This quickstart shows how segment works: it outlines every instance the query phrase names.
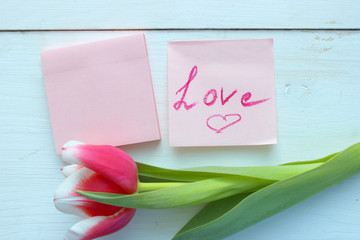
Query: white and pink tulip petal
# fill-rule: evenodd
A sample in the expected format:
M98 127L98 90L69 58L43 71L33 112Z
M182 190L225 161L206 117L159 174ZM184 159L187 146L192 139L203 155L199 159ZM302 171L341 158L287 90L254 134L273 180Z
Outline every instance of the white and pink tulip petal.
M81 165L81 163L72 153L78 146L83 145L88 145L84 143L79 141L72 140L65 143L62 148L62 152L61 154L63 161L68 162L66 163ZM67 150L66 152L63 150Z
M83 169L83 166L75 164L71 164L66 166L61 169L63 176L66 178L75 172L81 169L82 167Z
M127 154L123 151L115 147L107 145L92 145L74 141L70 141L64 145L62 152L62 159L67 163L81 165L90 169L121 186L125 190L124 194L131 194L137 192L137 167L135 161Z
M88 218L77 223L65 234L64 240L91 240L103 236L113 233L121 229L127 225L135 214L136 209L124 208L110 216L99 216Z
M113 182L108 180L95 172L87 168L81 168L80 170L76 171L64 180L57 189L55 193L54 202L56 208L60 211L67 213L76 215L82 217L91 217L100 215L105 216L111 215L123 208L119 207L113 206L100 203L94 201L86 198L78 194L75 190L102 192L117 193L124 194L124 190L119 186Z

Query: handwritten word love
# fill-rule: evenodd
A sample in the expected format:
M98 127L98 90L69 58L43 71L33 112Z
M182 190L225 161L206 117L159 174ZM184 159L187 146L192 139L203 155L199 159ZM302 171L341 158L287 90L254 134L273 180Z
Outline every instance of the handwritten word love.
M233 113L223 116L220 114L216 114L211 116L207 118L206 123L207 127L217 133L220 133L224 130L233 125L241 120L241 115L237 113ZM196 101L189 104L185 100L187 92L189 91L191 82L194 81L198 71L196 64L192 69L189 75L188 80L176 93L176 95L182 92L180 100L176 102L173 106L175 110L180 110L182 106L187 111L193 108L198 104ZM251 97L251 92L247 92L241 96L241 105L244 107L251 107L260 104L269 100L270 98L263 99L254 101L249 101ZM207 106L211 106L215 104L218 98L218 91L215 89L209 89L205 94L203 98L203 103ZM237 89L233 90L228 96L224 97L224 90L221 86L220 95L220 100L223 107L238 91ZM211 125L210 121L214 121L214 119L219 119L224 122L221 126L215 127ZM228 120L233 117L235 119Z
M190 87L190 83L194 80L197 74L198 70L197 66L195 65L192 69L189 75L188 81L176 92L176 95L183 91L183 93L180 100L176 102L173 106L176 110L180 110L181 106L184 106L185 110L189 110L198 104L195 102L188 104L185 100L186 95ZM268 100L269 100L269 98L248 102L250 100L251 96L251 92L246 92L246 93L242 95L241 102L242 106L246 107L250 107L264 102ZM216 89L210 89L205 95L204 94L203 103L208 106L212 106L216 101L218 97L218 93L217 93ZM222 86L220 93L221 103L223 105L224 105L236 94L238 90L234 89L230 95L228 95L224 100L224 91Z

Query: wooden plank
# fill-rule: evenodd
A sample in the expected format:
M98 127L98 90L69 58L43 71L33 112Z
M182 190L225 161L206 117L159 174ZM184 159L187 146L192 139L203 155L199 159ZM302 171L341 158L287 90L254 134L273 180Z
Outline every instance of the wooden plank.
M360 29L360 2L351 0L320 0L316 1L310 0L297 1L277 0L270 1L262 0L247 1L243 0L219 1L202 0L198 1L185 0L165 1L143 0L127 0L119 1L113 0L95 1L75 1L71 0L57 1L40 0L36 1L17 0L2 2L0 10L0 30L63 29L190 29L209 28L214 29Z
M249 165L273 165L291 161L313 159L342 149L360 140L359 122L360 94L359 36L359 31L147 31L146 35L162 136L162 141L133 145L124 147L136 160L165 167L179 168L212 165L244 166ZM276 81L278 116L278 144L271 146L249 147L174 148L168 147L167 104L167 41L180 40L254 38L269 38L274 37L275 51ZM59 169L64 165L55 153L41 69L39 51L46 49L130 34L134 32L102 32L0 32L0 137L0 157L2 165L0 169L0 184L1 188L0 201L0 239L61 239L64 232L79 219L57 212L52 203L53 192L62 179ZM292 208L229 238L238 239L358 239L359 234L360 216L358 208L359 200L360 174ZM126 229L106 239L170 239L181 226L197 211L198 207L158 211L139 210L136 216Z

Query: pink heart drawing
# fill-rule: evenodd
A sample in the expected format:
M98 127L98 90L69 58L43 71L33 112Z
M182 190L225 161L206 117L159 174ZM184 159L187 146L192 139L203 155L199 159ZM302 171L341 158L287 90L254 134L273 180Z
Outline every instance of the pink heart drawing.
M215 131L216 133L220 133L225 129L233 125L241 120L241 115L239 114L228 114L224 116L220 114L216 114L211 116L207 119L207 125L210 129ZM211 119L215 119L216 118L221 118L224 123L226 124L219 128L215 128L213 124L213 128L209 123ZM232 118L234 120L230 120L228 121L227 117L237 117L235 118L236 119ZM214 125L214 120L213 123ZM218 121L217 122L218 124Z

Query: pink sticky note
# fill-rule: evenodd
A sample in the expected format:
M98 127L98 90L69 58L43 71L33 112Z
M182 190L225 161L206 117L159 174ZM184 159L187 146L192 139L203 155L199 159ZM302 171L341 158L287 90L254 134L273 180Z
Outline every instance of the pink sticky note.
M275 81L274 74L273 45L273 39L247 39L245 40L199 41L177 42L169 42L168 47L168 85L169 107L169 130L170 146L215 146L275 144L277 141L276 120Z
M61 152L62 145L69 140L77 140L93 144L123 145L160 139L160 135L146 46L144 34L137 34L129 36L77 45L58 49L48 50L41 52L43 71L56 149L57 154Z

